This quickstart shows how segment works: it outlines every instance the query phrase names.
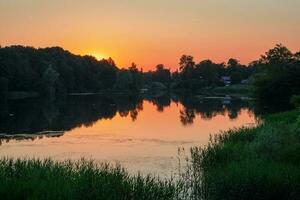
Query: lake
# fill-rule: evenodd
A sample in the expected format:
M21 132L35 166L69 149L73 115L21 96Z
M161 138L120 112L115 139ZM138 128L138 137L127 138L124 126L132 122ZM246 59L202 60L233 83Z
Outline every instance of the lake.
M212 97L198 96L194 97L162 96L153 97L121 96L108 97L97 95L89 95L87 96L70 96L62 100L53 101L42 99L31 99L11 101L1 108L0 134L0 156L35 158L51 158L56 160L75 159L85 158L103 162L118 163L128 169L130 173L154 174L162 176L167 176L178 172L179 163L178 159L189 154L189 148L193 146L202 146L208 144L210 136L229 129L245 126L253 126L258 122L259 116L254 102L237 98L225 97Z

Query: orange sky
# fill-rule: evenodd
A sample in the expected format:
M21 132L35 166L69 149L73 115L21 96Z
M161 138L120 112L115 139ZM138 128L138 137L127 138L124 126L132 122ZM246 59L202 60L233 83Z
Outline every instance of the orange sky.
M145 69L152 69L157 63L162 63L173 69L177 69L179 57L183 54L192 54L197 61L209 58L217 62L227 61L231 56L238 59L243 63L247 63L257 58L263 53L277 43L282 43L294 51L300 50L300 0L294 0L151 0L46 0L0 0L0 44L4 46L18 44L37 47L60 46L76 54L92 54L99 58L111 56L116 62L118 66L123 67L129 66L132 61Z

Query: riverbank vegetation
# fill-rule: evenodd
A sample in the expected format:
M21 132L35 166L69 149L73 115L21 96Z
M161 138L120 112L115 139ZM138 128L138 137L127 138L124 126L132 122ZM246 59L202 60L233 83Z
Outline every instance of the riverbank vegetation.
M199 196L204 199L300 199L300 172L299 168L300 164L300 110L271 115L265 118L263 123L255 128L243 128L229 131L221 134L212 139L210 143L204 148L198 147L192 148L191 153L192 159L190 172L193 195L197 200Z
M248 97L253 96L252 92L249 86L250 85L240 84L236 84L234 85L223 86L217 87L210 87L201 89L200 92L201 94L214 95L222 95L239 96L246 96Z
M138 200L143 199L147 200L160 199L179 199L179 192L181 192L182 184L169 180L161 180L155 177L129 176L125 170L117 166L113 167L107 164L96 164L95 162L83 160L75 162L68 161L62 162L57 162L50 160L14 160L5 158L0 160L0 193L1 199L19 200L20 199L33 199L55 200L60 199L69 200L79 199L120 200Z

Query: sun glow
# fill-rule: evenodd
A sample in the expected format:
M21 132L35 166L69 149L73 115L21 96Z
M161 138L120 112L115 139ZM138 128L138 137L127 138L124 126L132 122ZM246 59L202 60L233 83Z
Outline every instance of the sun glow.
M0 40L1 46L20 45L39 47L59 46L73 53L80 55L91 55L99 59L112 57L120 68L130 66L133 61L145 70L153 70L158 63L162 63L173 70L177 70L180 56L185 54L194 56L196 62L207 59L217 62L225 62L230 58L235 58L246 64L258 58L268 49L272 48L277 43L282 43L293 51L298 51L300 44L299 36L300 32L300 14L299 10L300 0L268 0L264 1L260 0L244 1L234 0L230 1L220 0L201 1L191 0L182 1L178 0L170 1L153 0L149 1L101 1L97 0L79 1L63 0L41 1L30 0L24 1L10 0L0 0L0 27L7 27L0 29Z
M93 53L88 54L94 57L98 60L107 59L108 58L105 54L99 53L96 52L95 54L95 52Z

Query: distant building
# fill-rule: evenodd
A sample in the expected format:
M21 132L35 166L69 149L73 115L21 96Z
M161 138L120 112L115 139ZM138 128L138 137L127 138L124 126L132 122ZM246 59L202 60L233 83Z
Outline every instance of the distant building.
M222 76L221 78L221 82L222 82L226 85L230 85L231 83L231 77L229 76Z

